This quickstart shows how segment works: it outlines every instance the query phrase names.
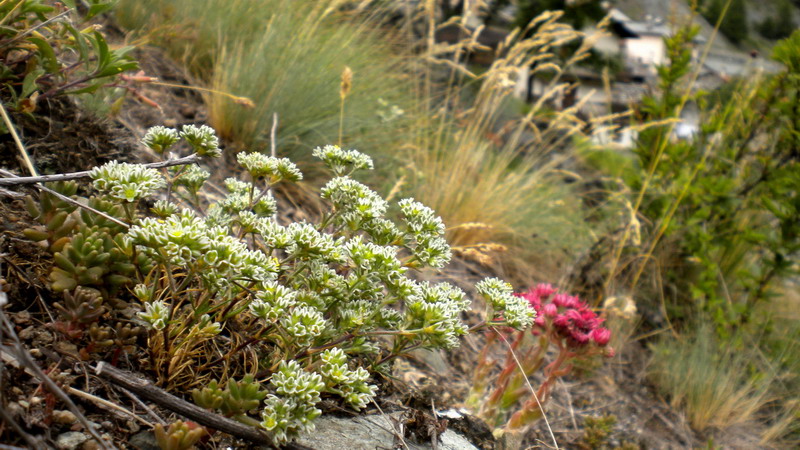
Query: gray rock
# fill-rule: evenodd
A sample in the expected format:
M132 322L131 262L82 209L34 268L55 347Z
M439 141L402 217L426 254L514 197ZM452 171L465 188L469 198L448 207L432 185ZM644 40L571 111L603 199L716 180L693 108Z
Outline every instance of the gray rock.
M55 443L57 448L63 450L72 450L77 449L80 445L89 440L90 436L81 432L67 432L58 436Z
M319 418L315 421L316 429L311 433L302 436L295 441L298 444L319 450L340 450L344 449L361 450L373 450L377 448L393 448L393 444L397 441L395 430L401 413L395 413L387 415L372 415L347 418L324 416ZM442 450L471 450L478 449L462 436L451 430L446 430L441 436L437 449ZM413 450L433 449L430 443L418 444L406 439L406 445Z
M156 440L153 432L149 431L143 431L132 436L128 441L129 448L137 450L161 450Z

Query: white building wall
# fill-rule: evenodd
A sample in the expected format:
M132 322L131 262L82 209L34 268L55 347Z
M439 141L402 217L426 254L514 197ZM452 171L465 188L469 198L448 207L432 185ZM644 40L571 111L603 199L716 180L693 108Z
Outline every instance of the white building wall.
M626 39L623 42L626 58L628 62L642 64L651 66L660 65L665 62L665 50L663 38L659 36L642 36L638 38Z

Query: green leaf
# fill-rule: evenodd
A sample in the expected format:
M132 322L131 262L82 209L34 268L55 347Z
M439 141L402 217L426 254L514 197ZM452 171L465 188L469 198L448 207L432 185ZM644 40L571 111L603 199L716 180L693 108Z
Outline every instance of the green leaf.
M96 3L91 5L88 12L84 18L84 20L89 20L94 17L98 15L106 12L111 10L115 6L116 2L109 2L107 3Z
M77 48L81 59L88 67L89 59L89 49L87 43L87 37L73 26L68 23L63 24L67 30L73 37L75 41L73 48Z
M26 75L23 81L23 85L21 93L21 98L26 98L30 96L38 87L36 84L36 80L44 74L45 70L41 67L37 67L37 68L30 72Z
M28 40L36 45L39 51L39 54L43 62L43 65L47 72L52 73L56 73L61 69L61 65L51 45L47 40L37 37L29 37Z

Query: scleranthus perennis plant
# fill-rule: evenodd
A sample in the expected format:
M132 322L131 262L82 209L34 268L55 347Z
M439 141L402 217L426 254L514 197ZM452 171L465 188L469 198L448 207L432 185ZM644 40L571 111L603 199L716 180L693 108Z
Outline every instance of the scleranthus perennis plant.
M416 348L453 348L459 344L459 337L471 331L460 318L472 302L462 290L447 283L418 282L408 276L411 269L443 266L452 258L441 219L431 209L412 199L403 199L395 206L400 216L396 223L385 216L393 206L365 185L350 177L355 170L372 168L372 159L356 151L329 146L314 151L336 176L322 188L321 197L330 205L318 222L281 222L271 190L276 183L299 181L303 176L291 161L258 153L240 153L237 157L247 179L230 178L224 181L228 194L207 206L198 195L208 174L198 167L165 168L161 172L138 165L112 163L92 171L95 184L110 204L122 205L130 227L116 236L130 258L132 282L127 286L141 309L135 319L148 328L148 365L160 384L170 390L192 388L197 404L270 432L278 444L314 428L313 419L322 414L316 404L324 397L338 398L354 410L364 409L375 396L377 388L370 383L370 372ZM514 296L510 285L492 277L476 286L488 305L485 321L472 329L495 325L523 329L533 323L535 312L523 298ZM169 154L182 138L195 155L219 155L218 141L208 127L187 126L180 132L162 127L151 128L142 142L158 154ZM147 215L140 206L142 199L159 196ZM250 415L260 410L260 420Z
M596 355L613 356L615 351L608 345L611 335L608 329L601 327L603 320L584 303L576 297L560 292L548 284L540 284L524 293L511 295L508 289L500 289L492 286L493 296L511 297L525 301L526 307L536 312L534 325L530 331L518 331L508 334L513 337L508 345L504 362L494 382L490 384L491 368L497 366L490 356L502 330L495 330L488 334L486 346L482 350L468 401L469 406L491 425L510 431L522 429L542 416L541 406L547 401L555 381L571 371L573 361L590 358ZM545 379L533 395L525 382L526 378L544 366ZM555 350L555 358L546 365L547 350L551 348ZM493 307L498 300L489 300Z

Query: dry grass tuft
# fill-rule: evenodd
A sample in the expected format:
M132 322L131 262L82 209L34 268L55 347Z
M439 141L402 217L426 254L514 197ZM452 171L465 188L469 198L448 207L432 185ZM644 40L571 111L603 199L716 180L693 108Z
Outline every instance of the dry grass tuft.
M769 389L774 377L766 374L759 379L750 376L747 370L748 364L753 361L753 355L741 350L735 350L731 344L723 352L710 326L702 325L697 328L693 337L685 337L679 340L667 337L653 346L654 356L650 376L659 388L668 397L672 407L685 410L694 429L702 431L712 428L721 429L758 421L760 412L770 403Z
M477 74L464 62L467 52L475 48L478 29L471 33L466 27L468 17L455 18L447 22L461 25L468 37L456 44L433 44L436 28L432 18L428 20L428 47L424 56L426 77L421 78L418 97L424 99L418 112L417 135L410 152L416 177L412 181L414 195L441 214L449 226L448 239L456 246L464 247L489 242L501 243L509 247L510 256L536 256L535 261L551 263L565 260L563 253L588 245L589 234L584 225L578 197L565 185L563 175L557 170L571 158L572 143L586 124L577 115L580 104L556 112L549 106L570 84L561 80L563 73L588 56L592 43L579 32L558 21L561 12L548 12L537 18L526 29L514 31L496 51L497 57L485 73ZM513 101L513 89L524 68L530 68L534 74L541 74L551 79L543 95L518 119L507 120L509 106ZM579 43L577 50L565 59L561 56L566 50L566 45ZM441 97L431 98L431 92L443 92ZM423 10L424 14L433 15L433 10ZM465 105L464 98L475 97Z

